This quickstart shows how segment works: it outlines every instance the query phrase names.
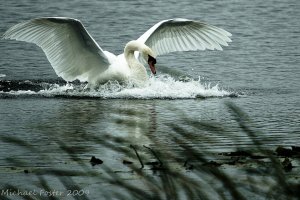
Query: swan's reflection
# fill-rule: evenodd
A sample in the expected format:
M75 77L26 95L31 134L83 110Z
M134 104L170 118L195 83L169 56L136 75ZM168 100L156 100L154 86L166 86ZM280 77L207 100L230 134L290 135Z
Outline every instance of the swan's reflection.
M151 137L151 133L155 132L156 128L157 128L156 115L155 105L151 104L143 103L139 103L135 101L130 101L122 105L118 103L118 106L113 108L114 112L111 113L111 117L112 121L109 123L112 123L109 129L111 134L119 136L125 136L134 141L138 142L142 141L147 143L147 137Z
M36 131L41 132L41 134L50 138L50 141L60 141L69 146L73 146L75 153L82 153L91 151L95 146L96 140L108 140L107 136L118 137L130 142L132 144L146 145L151 143L151 137L157 128L155 105L146 101L130 100L96 100L92 99L84 100L75 100L58 100L59 106L56 106L56 109L52 110L51 117L46 120L37 121L35 127ZM53 145L53 151L58 146ZM128 146L130 144L122 144Z

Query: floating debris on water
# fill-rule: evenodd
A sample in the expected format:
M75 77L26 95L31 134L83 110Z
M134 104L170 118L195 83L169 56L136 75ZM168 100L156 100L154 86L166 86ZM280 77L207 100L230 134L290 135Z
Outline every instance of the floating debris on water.
M291 171L293 167L290 159L289 158L285 158L283 162L281 162L283 169L288 172Z
M102 160L97 158L94 156L93 155L90 161L90 162L92 165L93 166L98 165L103 163L103 161Z
M132 161L124 160L123 159L123 164L125 165L129 165L134 163Z

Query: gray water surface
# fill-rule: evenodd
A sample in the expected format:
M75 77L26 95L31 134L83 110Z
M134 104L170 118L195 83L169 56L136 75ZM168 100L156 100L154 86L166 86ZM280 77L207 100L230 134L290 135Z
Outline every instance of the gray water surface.
M77 155L88 162L90 156L97 155L117 170L125 170L121 164L122 155L114 154L90 141L82 139L84 135L93 135L99 137L106 135L120 136L129 140L135 145L152 145L152 137L158 138L166 151L180 151L178 145L169 139L173 133L168 124L185 125L185 117L201 122L208 122L215 125L226 127L222 135L215 135L210 132L199 132L199 137L189 142L191 146L216 152L226 152L238 147L251 147L253 143L240 129L228 111L225 102L232 102L248 114L253 126L257 131L258 140L272 150L281 145L285 146L300 145L300 92L299 88L300 68L300 23L300 0L238 1L231 0L219 1L120 1L116 0L104 1L29 1L2 1L0 9L1 22L0 27L1 34L11 26L19 22L37 17L62 16L80 19L90 33L102 48L119 55L127 42L138 37L160 20L178 17L204 21L224 29L232 33L232 43L222 51L178 52L159 57L157 67L158 75L166 73L175 78L182 76L190 76L196 79L201 78L201 84L218 84L219 89L236 94L234 99L227 95L219 97L178 99L174 98L157 99L119 98L114 99L92 98L84 98L68 96L50 96L31 94L23 95L1 92L0 97L0 136L14 136L31 144L51 159L41 161L35 153L8 143L0 142L0 184L7 183L21 185L29 181L23 174L7 173L12 165L8 158L23 159L27 163L16 167L42 168L47 167L76 168L76 163L69 161L67 155L61 154L61 150L54 141L58 139L72 146L77 146L81 148ZM0 80L13 82L34 81L53 83L59 80L41 49L32 44L14 41L0 40ZM91 185L82 186L92 189ZM125 142L124 147L130 145ZM65 162L71 162L66 166Z

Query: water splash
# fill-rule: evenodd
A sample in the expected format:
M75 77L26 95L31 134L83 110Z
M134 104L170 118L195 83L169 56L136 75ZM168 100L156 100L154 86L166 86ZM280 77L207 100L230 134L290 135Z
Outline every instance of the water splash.
M236 94L225 90L216 85L212 86L208 83L201 83L200 78L198 80L190 79L183 79L177 80L168 75L161 75L154 77L150 77L149 82L146 86L141 88L135 87L131 83L121 84L116 81L110 81L105 84L101 85L94 89L89 89L86 87L87 83L69 83L61 82L57 83L41 82L36 82L26 81L15 83L10 82L10 88L3 88L3 81L0 85L0 90L2 85L2 91L0 91L0 97L30 96L51 97L81 98L91 98L114 99L116 98L121 99L187 99L197 98L218 97L236 96Z

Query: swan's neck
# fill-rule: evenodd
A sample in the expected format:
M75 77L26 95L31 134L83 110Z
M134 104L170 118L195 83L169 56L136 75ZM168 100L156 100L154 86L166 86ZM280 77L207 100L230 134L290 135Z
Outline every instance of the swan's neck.
M124 50L124 56L129 67L131 71L132 77L134 79L141 81L145 81L148 79L146 70L144 66L137 60L134 54L134 52L138 51L139 52L142 54L143 50L149 47L146 46L146 45L137 41L131 41L127 43Z
M142 53L144 49L150 48L149 47L142 43L134 40L135 41L131 41L127 43L124 50L124 54L127 62L129 63L130 62L136 62L140 63L139 62L135 57L134 52L138 51L138 52ZM132 67L131 65L130 67Z

